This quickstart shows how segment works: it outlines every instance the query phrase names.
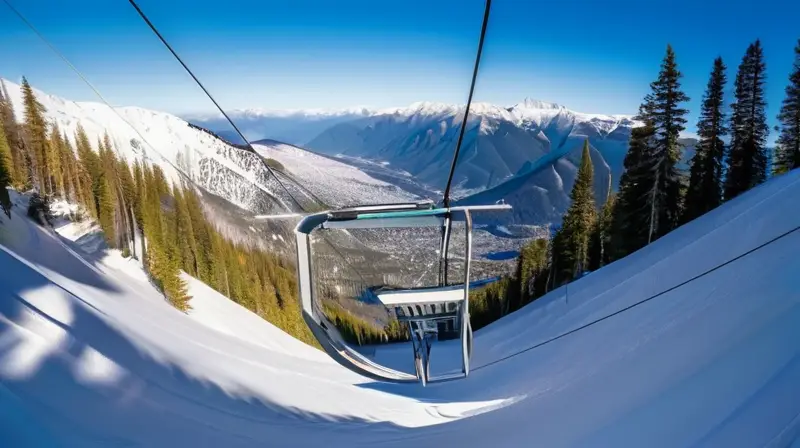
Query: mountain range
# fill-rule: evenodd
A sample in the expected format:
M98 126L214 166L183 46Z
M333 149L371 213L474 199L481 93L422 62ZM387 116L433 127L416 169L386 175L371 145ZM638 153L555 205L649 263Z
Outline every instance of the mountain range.
M71 138L80 123L92 141L98 141L107 131L118 153L130 162L137 160L158 164L172 182L188 181L256 216L364 203L399 202L422 198L441 199L449 171L464 112L464 106L425 102L399 108L379 109L358 108L335 111L232 111L231 117L255 143L253 153L226 139L217 116L195 117L192 122L167 113L132 107L110 108L102 103L74 102L36 90L37 99L46 107L48 120L55 123ZM574 181L582 145L588 140L594 167L596 197L599 205L618 182L632 127L637 123L629 116L579 113L557 104L527 99L510 107L481 103L472 104L454 178L452 199L459 204L492 203L502 199L514 206L513 218L503 218L503 224L541 225L557 223L569 204L569 192ZM20 121L22 117L22 100L18 84L3 80ZM279 168L273 177L263 163L264 158L275 160ZM284 135L286 142L274 136Z
M569 205L569 192L573 184L583 142L588 140L594 165L596 198L600 204L618 182L632 127L637 124L631 116L579 113L557 104L527 99L510 107L475 102L471 107L463 144L453 179L453 198L462 203L487 203L503 199L515 206L513 222L538 224L557 221ZM260 110L234 111L230 115L248 138L283 140L308 150L362 166L368 162L411 178L424 187L429 197L440 198L448 176L464 112L464 106L428 102L419 102L406 107L376 110L361 108L337 111L273 112ZM220 116L194 117L191 122L227 135Z

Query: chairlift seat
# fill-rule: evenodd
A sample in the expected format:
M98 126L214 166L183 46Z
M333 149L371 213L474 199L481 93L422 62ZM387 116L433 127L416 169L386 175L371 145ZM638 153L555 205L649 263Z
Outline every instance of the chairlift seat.
M483 211L499 211L510 210L511 206L503 203L475 206L463 206L436 208L431 200L410 203L360 206L308 215L299 222L295 229L297 252L298 283L304 319L319 342L332 358L349 369L376 380L401 383L418 381L424 385L430 382L446 381L468 376L472 345L472 330L469 321L469 303L470 267L472 243L472 213ZM383 290L377 290L377 298L387 309L394 310L398 319L408 325L414 350L415 374L411 375L372 362L346 343L332 323L326 318L316 298L313 272L311 234L316 229L416 228L420 227L438 227L442 229L442 242L440 250L440 285L435 287ZM437 321L452 320L458 324L462 350L462 374L429 377L430 350ZM466 234L464 282L452 285L447 282L449 242L453 221L465 221Z

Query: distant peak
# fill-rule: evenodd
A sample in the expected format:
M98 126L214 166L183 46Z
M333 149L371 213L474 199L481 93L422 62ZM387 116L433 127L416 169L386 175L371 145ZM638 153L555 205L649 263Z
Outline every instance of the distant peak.
M529 98L525 98L522 102L514 106L515 108L522 107L528 109L553 110L561 109L564 107L556 103L547 102L535 99Z

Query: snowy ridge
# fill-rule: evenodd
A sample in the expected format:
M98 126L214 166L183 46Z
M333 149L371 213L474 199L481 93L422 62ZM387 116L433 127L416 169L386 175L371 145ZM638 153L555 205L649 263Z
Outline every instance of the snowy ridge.
M353 119L382 116L386 115L411 118L415 116L437 117L456 116L463 117L464 106L460 105L426 101L420 101L403 107L371 108L362 106L340 109L318 109L272 110L259 108L231 110L229 115L234 121L243 120L255 120L267 118L292 118L312 121L335 117L345 117ZM608 134L621 124L635 125L630 115L611 115L574 112L559 104L527 98L512 106L505 106L484 102L473 102L470 108L471 118L484 118L501 119L520 125L533 122L539 125L559 114L569 114L582 122L596 123L598 129ZM189 121L206 122L223 118L220 113L187 115ZM271 136L261 136L257 138L271 138Z
M135 107L119 107L112 110L104 104L89 102L72 102L34 89L37 98L46 109L46 118L50 123L55 122L75 146L75 133L79 124L83 127L95 150L98 142L107 131L117 152L130 163L145 160L162 168L168 180L176 184L187 178L216 194L228 198L237 205L254 211L265 205L256 203L252 190L259 190L274 199L280 201L280 192L267 182L257 183L253 182L263 169L250 164L242 164L241 151L197 129L190 127L187 122L173 115ZM3 80L14 107L17 120L22 121L23 102L19 85Z
M36 96L46 109L46 119L51 123L57 123L61 131L66 133L74 147L75 133L79 124L83 127L90 141L96 149L97 143L107 130L116 151L130 163L145 160L162 168L168 180L175 184L187 179L245 209L258 213L273 213L293 209L295 205L289 196L265 168L258 155L234 147L198 129L189 126L187 122L171 114L134 107L118 107L113 110L101 103L70 101L33 89ZM20 86L7 80L2 80L9 94L18 122L23 120L23 104ZM351 175L361 178L368 177L356 169L351 169ZM287 185L290 190L298 191L297 186ZM409 196L401 192L393 197ZM365 196L360 196L362 201L367 200ZM372 179L376 186L380 182Z

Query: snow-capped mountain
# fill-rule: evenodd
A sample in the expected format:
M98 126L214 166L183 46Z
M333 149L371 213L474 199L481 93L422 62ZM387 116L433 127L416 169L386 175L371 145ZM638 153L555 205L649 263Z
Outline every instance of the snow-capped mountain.
M272 111L260 109L233 110L227 113L249 141L253 141L267 138L296 145L303 145L328 128L337 124L373 115L377 111L367 108L351 108L339 110L325 110L321 109L305 110ZM212 130L222 137L233 143L244 143L221 114L207 114L205 115L188 115L184 117L187 121Z
M485 103L473 104L465 137L454 178L455 196L461 199L480 192L482 201L505 199L518 209L524 209L522 222L535 223L558 221L569 203L568 194L571 188L582 145L588 138L592 152L598 201L602 201L618 181L634 120L628 116L577 113L559 105L529 99L510 107L503 107ZM306 147L321 153L347 156L388 162L390 166L410 173L418 180L437 190L444 189L465 108L460 106L431 103L417 103L405 108L379 111L376 115L339 124L328 129L309 142Z
M631 129L636 123L630 116L578 113L559 104L527 99L509 107L477 102L471 106L468 126L454 179L454 196L467 202L508 200L520 211L514 218L526 223L557 222L569 204L569 194L584 140L589 139L594 164L598 202L602 202L611 188L616 188L622 169ZM266 138L291 142L310 150L362 166L366 163L381 164L424 185L427 191L440 194L445 186L464 111L464 106L431 102L418 102L405 107L379 109L359 108L341 110L279 111L251 110L232 112L232 116L248 138ZM236 141L222 117L206 116L190 120Z
M185 180L193 182L214 194L218 195L243 208L258 213L265 213L291 208L292 204L272 176L268 174L259 161L257 155L233 147L200 129L189 126L187 122L171 114L134 107L118 107L113 110L104 104L91 102L74 102L33 89L37 98L46 110L45 116L48 121L56 124L74 142L74 135L80 123L90 140L95 144L107 131L117 152L132 164L134 160L145 160L162 168L169 180L175 183ZM19 85L3 80L15 111L17 120L22 120L23 102Z
M259 155L230 145L201 128L196 127L171 114L134 107L120 107L113 110L104 104L91 102L74 102L33 89L36 97L46 110L46 120L55 124L73 141L79 123L94 144L107 132L119 154L130 162L145 160L162 168L168 179L174 183L190 181L244 209L257 214L281 213L287 210L299 211L295 199L299 201L304 209L319 204L318 197L324 197L326 205L336 206L351 203L365 202L376 196L388 201L407 200L414 196L385 182L375 179L351 166L305 152L301 149L282 145L276 148L262 147L268 155L288 168L277 172L283 186L265 168ZM2 80L20 122L23 117L23 104L20 86L7 80ZM294 160L312 160L325 166L323 170L309 170ZM327 190L321 185L330 180ZM291 196L284 191L284 186L291 192Z

